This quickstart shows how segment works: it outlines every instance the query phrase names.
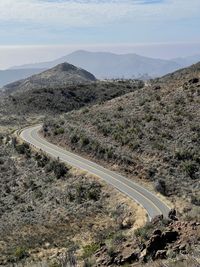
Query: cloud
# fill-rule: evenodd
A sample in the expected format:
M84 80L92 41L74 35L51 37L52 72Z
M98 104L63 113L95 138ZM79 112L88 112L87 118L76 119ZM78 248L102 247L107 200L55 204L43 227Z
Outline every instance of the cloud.
M106 43L116 44L121 43L147 43L149 48L149 42L171 42L200 41L199 31L200 19L199 15L200 5L200 0L194 0L190 1L186 0L0 0L0 45L34 45L50 45L65 44L75 46L73 44L82 46L90 44L95 44L102 45ZM4 55L1 49L0 53L1 61ZM168 54L169 47L166 51Z
M0 1L0 22L19 23L23 23L27 25L31 25L37 27L60 27L60 29L71 27L92 27L115 23L125 23L127 22L132 23L146 20L150 21L157 20L174 20L195 17L199 16L199 12L200 4L199 0L193 0L192 3L187 0L117 0L69 0L8 0L4 1Z

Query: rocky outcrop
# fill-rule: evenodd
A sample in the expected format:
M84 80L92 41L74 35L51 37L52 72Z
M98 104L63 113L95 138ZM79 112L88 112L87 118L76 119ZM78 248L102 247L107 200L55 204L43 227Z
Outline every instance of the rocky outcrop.
M196 222L192 222L190 223L182 221L177 218L177 214L176 210L171 210L169 213L169 220L163 219L162 215L155 217L150 224L141 229L141 233L147 231L144 239L144 236L133 238L129 240L125 239L117 246L113 246L111 251L105 244L95 255L98 263L97 266L121 266L125 264L131 264L138 261L146 262L150 260L160 260L167 259L170 255L187 254L192 245L196 244L199 231L199 224ZM148 236L148 240L144 240L147 238Z
M169 219L176 221L179 219L176 217L177 215L177 213L175 209L172 209L170 210L168 215Z

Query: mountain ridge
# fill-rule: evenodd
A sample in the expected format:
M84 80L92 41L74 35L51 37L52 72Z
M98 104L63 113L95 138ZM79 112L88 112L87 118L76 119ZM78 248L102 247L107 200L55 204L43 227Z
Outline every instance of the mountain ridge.
M48 88L60 87L61 85L72 84L76 84L88 82L96 81L96 79L94 75L85 70L68 63L62 63L50 69L44 71L38 74L36 74L26 79L20 80L13 83L7 85L3 87L3 91L7 93L19 92L26 91L31 89Z
M148 79L162 76L195 63L200 60L200 56L194 56L179 58L169 59L163 59L148 57L140 55L133 53L122 54L118 54L110 52L93 52L82 50L77 50L67 55L51 61L42 62L11 67L10 69L4 71L0 71L0 87L23 78L30 76L53 67L64 62L68 62L69 63L80 67L92 73L99 79L130 78L135 78ZM15 72L19 73L18 76L14 75ZM4 79L6 73L8 79Z
M53 61L44 62L33 64L28 64L20 66L20 68L33 68L33 66L36 68L48 68L62 62L68 62L75 65L88 70L93 73L96 77L101 79L106 78L122 78L124 75L124 78L133 78L134 75L136 78L142 74L148 73L151 76L160 76L179 68L180 66L176 63L168 60L160 59L156 59L149 57L141 56L134 53L122 54L117 54L109 52L93 52L82 50L78 50ZM14 67L15 70L19 67Z

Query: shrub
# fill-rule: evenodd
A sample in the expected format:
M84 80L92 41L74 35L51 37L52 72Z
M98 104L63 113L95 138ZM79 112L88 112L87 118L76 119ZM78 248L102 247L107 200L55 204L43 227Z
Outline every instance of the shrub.
M155 186L156 191L157 191L162 194L165 195L166 195L166 185L164 180L160 179L156 181Z
M157 169L153 167L150 167L147 171L147 175L149 179L153 179L155 176L157 172Z
M65 176L67 173L69 169L64 163L60 162L58 161L60 160L54 160L56 161L52 161L48 162L48 163L45 167L45 171L48 172L49 172L53 171L57 179L61 179L60 178Z
M195 175L198 170L198 167L196 163L191 161L188 161L183 164L183 168L185 172L190 178L194 179L196 178Z
M28 157L30 157L31 154L30 147L27 143L22 143L24 144L16 145L15 147L16 151L20 154L24 154Z
M80 138L77 134L72 134L70 137L70 142L73 144L75 144L79 142Z
M14 253L14 256L18 259L16 260L20 260L29 256L29 254L25 248L21 247L17 247Z
M36 154L35 158L36 158L38 166L38 167L42 167L42 168L46 166L48 164L49 160L49 158L47 156L43 155Z
M139 228L135 230L135 236L140 237L142 238L140 239L147 240L149 237L150 233L152 230L154 226L152 225L154 224L148 223L143 227Z
M175 152L175 158L179 160L189 160L193 158L193 156L190 152L190 151L183 150L179 150Z
M68 171L69 170L64 163L58 162L60 161L55 161L54 164L53 169L57 179L59 179L64 176L65 176L65 175Z
M84 259L83 267L92 267L93 266L93 262L91 260L87 259L85 261Z
M59 128L54 131L54 135L64 134L65 131L64 128Z
M82 257L85 258L91 257L99 248L100 247L99 244L95 243L91 243L90 245L87 245L83 247L83 253Z
M90 200L98 201L99 200L101 191L100 188L91 188L88 192L87 194L87 198Z
M118 106L117 111L123 111L123 107L122 106Z
M191 203L197 206L200 206L200 195L198 196L196 196L192 195L191 198Z
M89 138L87 137L83 137L85 136L81 137L80 142L82 147L83 147L89 144L90 142Z

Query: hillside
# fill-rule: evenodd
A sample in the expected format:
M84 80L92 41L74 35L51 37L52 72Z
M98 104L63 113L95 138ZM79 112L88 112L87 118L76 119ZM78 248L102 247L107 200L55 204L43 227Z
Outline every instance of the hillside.
M18 116L19 114L24 115L36 114L40 115L55 114L59 114L63 112L67 112L72 110L81 108L81 107L103 102L130 92L132 92L143 87L144 85L143 81L133 80L129 81L112 81L105 82L103 81L87 82L75 85L60 85L53 87L53 84L49 87L30 89L24 91L24 87L20 87L20 90L14 93L5 96L0 99L0 112L2 115L0 120L3 124L3 121L6 116L10 114Z
M180 210L183 216L189 216L193 217L198 216L200 201L199 189L200 161L199 147L200 95L200 63L184 69L156 80L151 81L148 86L102 104L94 106L87 110L83 109L76 112L72 112L61 116L59 120L47 120L44 125L44 135L52 142L65 146L94 159L114 169L125 173L132 179L147 183L156 190L162 194L170 198ZM182 203L181 208L179 205L179 198Z
M124 235L138 227L141 227L145 221L144 211L126 197L117 191L96 178L77 170L63 164L57 160L50 159L44 155L39 154L30 150L29 146L16 142L15 138L11 138L0 132L0 241L0 266L10 266L27 260L30 263L26 266L31 266L30 262L44 261L48 261L49 266L62 266L53 264L60 259L57 255L69 255L80 262L88 257L88 253L98 249L100 244L105 238L110 237L114 238L116 231ZM120 228L125 219L129 221L129 227ZM142 219L137 219L140 213L142 215ZM77 255L83 255L79 259ZM91 246L91 251L87 251Z
M26 79L17 81L13 83L7 85L3 87L4 91L9 93L18 92L23 92L27 91L31 89L48 88L52 88L64 86L64 85L77 84L95 81L96 79L92 74L84 70L67 63L62 63L50 69L38 74L32 76Z
M183 267L196 267L198 263L192 256L198 251L199 229L198 223L194 222L189 223L178 219L168 219L156 218L150 223L145 223L145 214L143 209L121 193L97 178L65 165L58 160L53 160L42 154L31 150L28 145L18 142L14 136L5 135L0 132L0 217L1 221L0 228L0 265L9 267L13 265L17 267L52 266L67 266L73 262L75 266L123 266L140 261L139 267L143 266L142 262L150 261L149 267L159 267L159 261L154 264L152 260L168 257L172 255L173 259L180 254L187 254L187 262L181 261ZM171 266L166 262L165 266Z

